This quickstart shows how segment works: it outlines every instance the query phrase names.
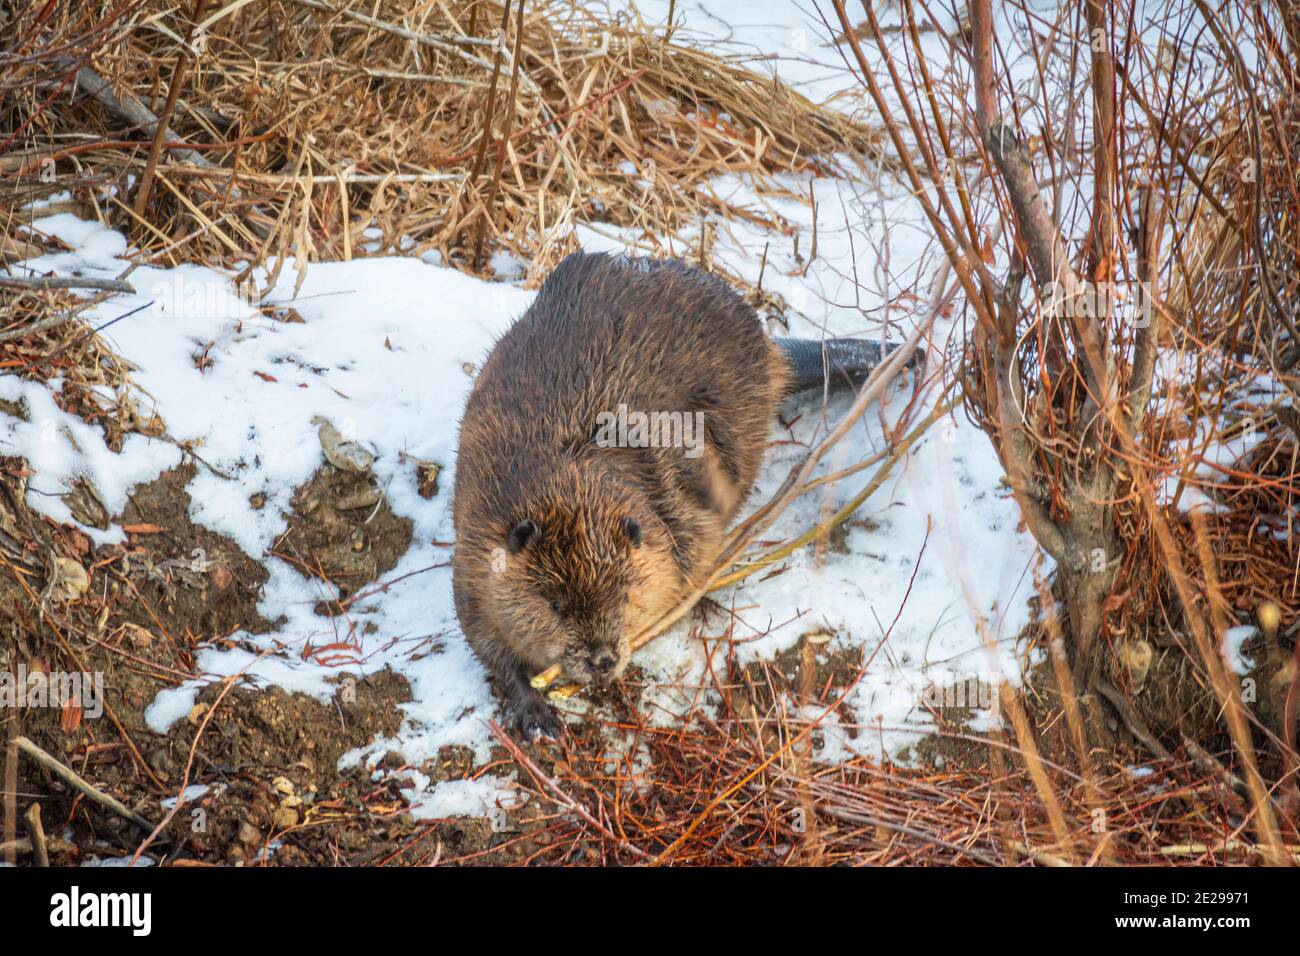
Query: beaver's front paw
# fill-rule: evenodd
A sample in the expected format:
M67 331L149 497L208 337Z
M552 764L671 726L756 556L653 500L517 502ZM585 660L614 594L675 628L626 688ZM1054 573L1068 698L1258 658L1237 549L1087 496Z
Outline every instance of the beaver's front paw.
M563 721L542 695L529 687L529 693L516 695L510 702L510 712L512 723L518 735L527 741L533 741L542 737L559 738L563 729Z

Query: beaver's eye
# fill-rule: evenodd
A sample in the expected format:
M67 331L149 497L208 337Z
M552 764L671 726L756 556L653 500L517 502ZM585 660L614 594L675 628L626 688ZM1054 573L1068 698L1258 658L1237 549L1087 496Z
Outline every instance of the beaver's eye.
M550 606L554 613L561 616L563 612L563 606L559 600L552 600Z

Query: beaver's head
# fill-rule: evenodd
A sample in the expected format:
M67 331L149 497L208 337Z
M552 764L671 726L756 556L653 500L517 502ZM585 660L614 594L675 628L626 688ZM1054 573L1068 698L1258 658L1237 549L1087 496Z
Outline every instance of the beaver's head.
M638 577L632 552L642 545L641 523L625 508L578 506L549 506L518 515L505 534L497 558L496 596L507 609L502 622L525 659L561 664L567 676L580 683L606 684L622 676L631 653L625 618L630 591Z

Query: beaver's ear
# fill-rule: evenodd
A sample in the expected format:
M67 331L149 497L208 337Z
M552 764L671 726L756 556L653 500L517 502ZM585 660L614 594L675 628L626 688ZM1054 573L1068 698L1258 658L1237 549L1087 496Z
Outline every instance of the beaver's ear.
M635 519L629 517L624 519L622 523L623 531L634 548L639 548L642 543L642 533L640 525Z
M511 554L516 554L526 546L531 538L537 533L537 525L532 520L524 520L515 525L507 537L507 545Z

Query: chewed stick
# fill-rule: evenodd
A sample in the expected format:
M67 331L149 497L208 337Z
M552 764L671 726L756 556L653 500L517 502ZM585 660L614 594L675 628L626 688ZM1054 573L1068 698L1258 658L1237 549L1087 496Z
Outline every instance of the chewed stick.
M563 672L562 664L556 663L533 677L530 682L532 687L540 690L546 688L559 678Z

